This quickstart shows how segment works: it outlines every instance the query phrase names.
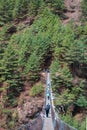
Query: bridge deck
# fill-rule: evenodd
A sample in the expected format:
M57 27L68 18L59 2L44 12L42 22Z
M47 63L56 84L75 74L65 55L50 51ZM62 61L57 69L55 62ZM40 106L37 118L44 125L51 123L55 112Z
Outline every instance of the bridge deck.
M54 130L52 119L52 115L51 117L52 113L51 115L51 109L50 107L50 111L48 117L45 116L43 128L43 130ZM50 74L48 72L47 77L47 84L46 88L49 88L50 80ZM50 99L49 101L46 95L46 104L48 104L49 103L51 107L51 105ZM49 92L50 92L50 91L49 90ZM51 98L51 97L50 96L50 98Z
M51 114L51 108L48 116L49 117L45 117L44 121L43 130L54 130L52 119ZM50 105L50 100L47 100L46 104L48 104L49 103Z

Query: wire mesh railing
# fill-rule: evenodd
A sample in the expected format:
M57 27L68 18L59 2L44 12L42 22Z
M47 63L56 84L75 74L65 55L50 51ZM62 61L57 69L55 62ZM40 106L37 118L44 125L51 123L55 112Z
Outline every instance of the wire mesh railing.
M71 126L63 121L58 117L58 113L56 112L53 100L52 87L51 89L51 110L52 118L54 129L55 130L77 130L77 129Z
M47 73L48 75L46 83L46 90L48 85L50 89L50 98L51 112L51 116L54 129L55 130L76 130L78 129L74 128L63 121L59 118L57 112L56 112L53 100L52 90L51 85L50 77L50 73ZM35 120L30 123L24 124L20 126L17 130L43 130L44 123L45 119L45 109L47 96L46 98L46 91L45 93L45 101L42 109L42 113L41 111L38 116Z
M56 108L51 107L52 118L54 129L55 130L77 130L77 129L69 125L60 119L57 115L56 111L54 109Z
M17 130L42 130L43 125L43 121L41 116L38 116L37 119L30 123L30 122L26 124L21 125Z

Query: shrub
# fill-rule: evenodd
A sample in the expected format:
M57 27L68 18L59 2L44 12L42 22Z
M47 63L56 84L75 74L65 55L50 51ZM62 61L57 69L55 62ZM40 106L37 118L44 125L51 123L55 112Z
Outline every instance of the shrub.
M85 0L83 0L82 3L82 8L83 14L87 20L87 8L86 4L87 6L87 1Z
M87 101L85 97L85 96L80 95L80 96L77 101L76 104L81 107L87 108Z
M61 119L65 121L63 122L66 122L69 126L69 123L71 127L72 126L79 130L85 130L86 129L85 126L86 128L86 123L84 122L87 122L83 119L81 123L76 119L71 117L70 115L68 115L60 117L63 118Z
M30 96L40 96L42 94L43 90L43 89L42 85L34 85L31 90L30 92Z

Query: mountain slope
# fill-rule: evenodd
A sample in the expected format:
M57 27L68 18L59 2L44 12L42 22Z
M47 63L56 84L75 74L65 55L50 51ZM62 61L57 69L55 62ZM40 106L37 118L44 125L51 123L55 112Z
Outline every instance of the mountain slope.
M5 129L11 129L13 126L14 130L21 123L27 122L31 120L35 115L42 108L44 100L44 85L41 79L42 71L48 69L46 68L51 68L52 78L52 84L54 91L57 100L55 101L56 109L63 103L66 109L66 119L67 117L67 113L71 115L72 113L73 119L70 115L70 120L74 119L80 112L83 118L79 121L84 121L87 108L87 100L86 96L87 92L86 82L87 74L85 73L87 70L87 24L81 22L79 18L81 14L80 7L80 1L72 0L73 1L66 0L64 6L64 1L58 0L52 1L48 0L42 1L44 0L35 0L33 1L29 0L23 1L25 0L10 0L4 1L2 0L0 5L1 19L0 45L0 108L1 120L3 116L4 121L0 125ZM29 111L25 110L27 114L23 114L26 105ZM63 20L63 16L68 19ZM46 79L45 75L42 79ZM38 109L35 109L35 105L36 105ZM21 118L22 114L23 115L25 116ZM69 22L73 19L73 22ZM33 107L30 108L31 104ZM7 5L5 6L1 6L2 5ZM38 99L41 97L41 100ZM78 127L78 125L75 126Z

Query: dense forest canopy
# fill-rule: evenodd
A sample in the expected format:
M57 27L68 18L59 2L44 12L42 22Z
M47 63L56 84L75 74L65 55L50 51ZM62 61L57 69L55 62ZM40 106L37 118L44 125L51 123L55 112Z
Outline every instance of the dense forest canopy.
M87 111L87 85L86 87L87 81L87 72L86 74L87 68L87 21L86 23L87 15L87 1L85 0L81 1L82 14L81 25L75 25L73 21L64 26L61 21L63 18L63 14L66 9L64 4L64 0L6 0L1 0L0 3L0 62L0 96L2 96L2 99L0 99L0 113L3 117L3 114L7 115L7 121L10 113L11 112L7 111L9 107L17 108L18 104L18 98L20 95L20 93L24 91L24 84L26 80L31 84L32 88L30 94L32 96L36 96L41 94L43 90L42 85L36 85L34 84L40 81L40 75L43 70L48 68L51 70L52 78L52 84L53 90L56 95L55 104L57 110L59 105L64 104L67 109L67 114L71 113L69 118L66 114L66 116L62 118L67 122L72 119L71 125L76 127L80 130L85 130L85 117L84 115ZM69 107L71 104L75 105L83 114L82 126L79 126L79 123L75 124L74 119L75 114L69 112ZM14 129L17 119L10 117L13 122L8 121L5 127L10 129L13 125Z
M7 22L14 20L17 20L15 19L19 20L24 18L28 15L34 15L34 16L38 14L38 12L39 14L42 9L43 11L43 8L48 7L50 7L50 10L53 12L55 12L55 10L63 10L64 6L64 0L60 1L62 0L55 0L54 2L49 0L7 0L5 1L1 0L0 5L0 15L1 19L0 17L1 21L0 24L2 25Z

